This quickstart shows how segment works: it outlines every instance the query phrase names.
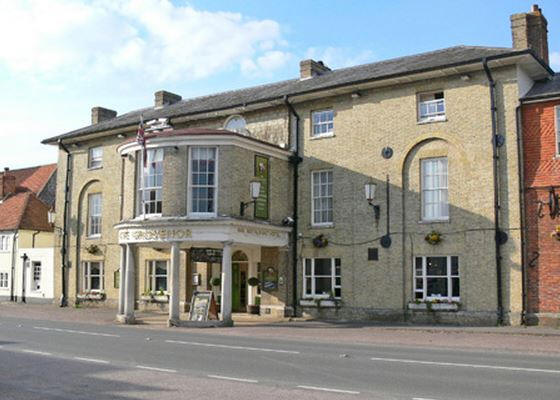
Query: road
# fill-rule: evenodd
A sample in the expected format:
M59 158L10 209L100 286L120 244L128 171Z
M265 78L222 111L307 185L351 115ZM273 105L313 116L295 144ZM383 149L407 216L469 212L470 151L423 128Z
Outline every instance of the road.
M485 399L556 399L560 390L560 358L559 354L541 355L505 352L480 351L418 347L387 346L271 339L209 334L202 330L193 333L179 330L157 330L134 327L3 317L0 321L0 400L21 399L162 399L351 399L355 398L424 400Z

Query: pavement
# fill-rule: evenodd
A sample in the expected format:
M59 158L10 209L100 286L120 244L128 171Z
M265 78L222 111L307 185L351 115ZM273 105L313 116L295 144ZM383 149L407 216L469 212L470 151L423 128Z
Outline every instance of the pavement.
M126 326L113 324L114 310L58 308L54 306L0 304L0 391L2 400L101 399L262 399L343 399L347 398L433 400L482 399L502 400L558 398L558 378L560 374L560 337L554 332L539 335L537 330L485 328L381 326L310 321L278 323L242 324L232 328L206 329L164 328L157 324ZM152 314L140 314L146 318L162 318Z

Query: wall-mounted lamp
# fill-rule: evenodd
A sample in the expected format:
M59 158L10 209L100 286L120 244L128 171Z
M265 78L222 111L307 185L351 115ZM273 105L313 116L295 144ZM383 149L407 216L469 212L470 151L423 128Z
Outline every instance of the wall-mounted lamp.
M248 202L241 202L240 205L240 216L244 216L245 209L250 205L255 203L260 194L261 184L262 183L259 181L254 180L250 182L250 193L252 200Z
M365 186L365 194L368 204L372 206L374 211L374 215L376 220L376 222L378 222L380 218L380 206L376 204L373 204L377 187L377 184L373 183L366 183Z
M52 225L55 223L56 213L55 214L54 210L50 209L48 212L47 216L48 218L48 223Z

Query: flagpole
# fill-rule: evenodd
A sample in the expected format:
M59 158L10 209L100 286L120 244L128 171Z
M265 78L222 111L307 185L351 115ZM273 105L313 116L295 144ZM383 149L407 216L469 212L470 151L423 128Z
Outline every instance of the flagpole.
M140 172L141 196L141 202L140 200L142 211L142 216L144 219L146 214L145 205L145 178L146 158L145 160L146 154L146 147L144 134L143 121L143 116L141 113L140 118L140 123L139 132L142 131L142 148L140 151L141 155Z

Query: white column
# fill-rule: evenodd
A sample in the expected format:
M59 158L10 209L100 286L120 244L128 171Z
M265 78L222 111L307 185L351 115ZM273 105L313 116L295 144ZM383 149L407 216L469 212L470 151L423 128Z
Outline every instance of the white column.
M171 248L170 280L171 286L171 293L169 303L169 318L168 325L174 325L174 323L179 321L180 317L179 303L180 277L179 279L180 265L180 250L178 242L173 242Z
M126 246L121 244L120 249L120 254L119 287L118 310L118 315L124 315L125 294L126 296L125 288L126 258Z
M250 306L255 304L255 298L257 290L257 286L251 286L247 283L247 293L248 305L251 305ZM253 261L252 253L250 259L249 257L248 268L248 279L252 278L253 277L259 278L257 275L257 263Z
M135 272L134 257L132 249L132 245L128 244L126 246L126 265L125 288L124 318L124 323L134 323L135 292Z
M225 242L224 244L222 258L221 298L221 315L223 321L231 321L232 299L232 242Z

